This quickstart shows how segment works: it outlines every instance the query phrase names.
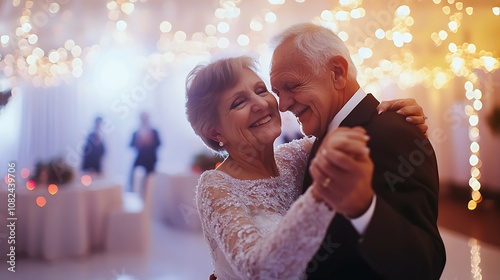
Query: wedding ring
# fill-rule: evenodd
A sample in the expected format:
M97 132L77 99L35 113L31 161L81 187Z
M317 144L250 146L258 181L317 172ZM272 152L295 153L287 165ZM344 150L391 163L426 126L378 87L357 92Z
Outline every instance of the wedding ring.
M326 188L327 187L328 187L331 182L331 179L328 177L323 181L322 186Z

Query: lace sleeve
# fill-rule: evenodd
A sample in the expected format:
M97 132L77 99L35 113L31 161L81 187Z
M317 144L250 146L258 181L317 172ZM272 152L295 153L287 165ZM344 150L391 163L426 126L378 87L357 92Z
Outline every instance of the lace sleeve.
M293 204L274 230L265 237L253 223L249 214L249 208L240 198L231 193L230 189L220 185L216 186L212 184L204 185L200 181L197 203L205 233L210 235L215 241L224 254L232 269L243 279L295 279L300 277L305 271L308 263L318 249L323 239L334 212L328 209L325 204L317 202L308 191L297 200Z
M286 161L288 161L287 166L307 166L308 160L309 155L311 150L314 143L315 138L311 137L305 137L300 139L287 143L281 145L276 149L275 154L277 158L282 158Z

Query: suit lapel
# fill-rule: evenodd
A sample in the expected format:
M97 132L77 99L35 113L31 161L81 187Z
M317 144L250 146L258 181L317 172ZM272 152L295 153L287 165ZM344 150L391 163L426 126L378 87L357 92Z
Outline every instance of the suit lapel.
M374 113L376 114L376 107L379 103L373 96L372 94L368 94L349 114L341 123L340 126L344 126L351 127L364 124L369 121ZM312 183L312 179L310 174L308 170L309 170L310 161L313 159L320 144L321 143L321 139L316 139L312 147L309 157L307 167L304 178L303 183L303 192L305 192Z
M361 125L369 121L373 115L373 114L377 114L376 109L379 103L379 102L372 94L368 94L349 114L341 123L340 126L344 126L351 127Z

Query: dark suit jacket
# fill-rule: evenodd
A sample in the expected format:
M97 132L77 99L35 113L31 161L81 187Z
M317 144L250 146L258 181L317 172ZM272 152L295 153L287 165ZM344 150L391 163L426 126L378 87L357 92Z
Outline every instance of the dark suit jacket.
M138 136L138 131L134 132L131 141L130 146L136 148L138 153L133 166L141 166L145 167L145 168L148 173L154 170L157 159L157 150L161 143L157 129L151 129L153 134L153 141L146 146L142 145L139 145L138 140L137 142Z
M445 249L437 227L439 178L434 151L429 141L417 127L406 122L404 117L394 112L388 112L378 115L375 107L380 103L369 93L346 118L340 126L363 126L370 136L369 144L370 154L375 166L372 185L377 197L375 211L362 239L347 219L338 214L332 222L321 247L308 265L307 273L309 279L417 279L422 280L439 279L445 264ZM304 183L304 190L312 183L307 173Z

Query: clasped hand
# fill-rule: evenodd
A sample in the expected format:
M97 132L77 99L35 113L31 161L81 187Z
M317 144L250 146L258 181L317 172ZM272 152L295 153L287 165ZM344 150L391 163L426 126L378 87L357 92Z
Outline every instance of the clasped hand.
M369 138L364 129L360 127L351 128L341 127L328 133L323 140L310 166L310 172L313 179L312 191L313 195L316 199L325 203L332 209L341 214L350 218L356 218L362 215L369 207L373 198L372 179L374 166L369 154L369 149L367 145Z

